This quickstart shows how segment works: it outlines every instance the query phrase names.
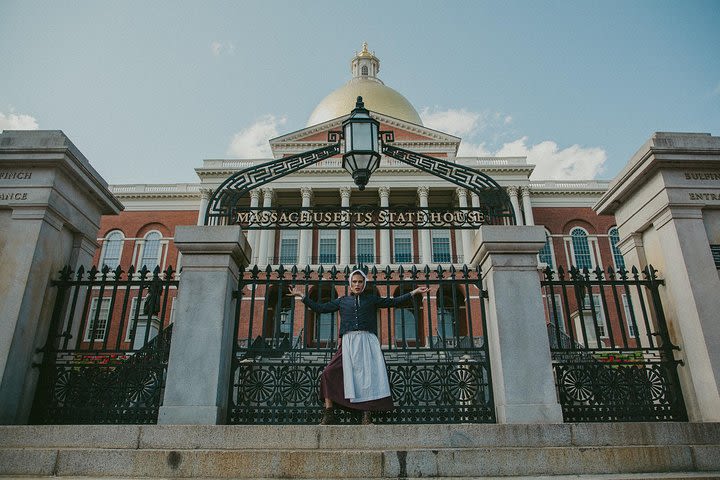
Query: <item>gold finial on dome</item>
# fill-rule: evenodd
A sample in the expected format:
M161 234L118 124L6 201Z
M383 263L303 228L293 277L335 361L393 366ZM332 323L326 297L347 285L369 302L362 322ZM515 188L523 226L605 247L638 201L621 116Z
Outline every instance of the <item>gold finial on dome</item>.
M372 53L368 50L368 46L367 42L363 42L362 48L361 52L356 55L359 57L374 57L374 52Z

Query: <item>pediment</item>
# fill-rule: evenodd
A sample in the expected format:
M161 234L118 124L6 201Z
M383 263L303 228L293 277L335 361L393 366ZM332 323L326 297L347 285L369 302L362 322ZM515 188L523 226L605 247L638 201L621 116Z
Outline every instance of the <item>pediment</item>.
M389 130L394 132L396 145L411 149L415 147L425 151L434 150L452 155L456 155L461 139L452 135L375 112L370 111L371 116L380 122L380 131ZM350 114L305 128L268 140L275 158L291 154L298 153L322 146L327 144L328 132L341 130L342 123Z

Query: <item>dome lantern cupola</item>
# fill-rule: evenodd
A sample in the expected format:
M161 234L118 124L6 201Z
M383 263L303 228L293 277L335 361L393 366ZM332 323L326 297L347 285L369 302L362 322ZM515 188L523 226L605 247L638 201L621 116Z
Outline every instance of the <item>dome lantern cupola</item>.
M351 63L351 71L354 78L363 77L361 78L372 79L381 82L376 76L379 71L379 59L372 53L368 51L367 42L363 42L362 51L356 54Z

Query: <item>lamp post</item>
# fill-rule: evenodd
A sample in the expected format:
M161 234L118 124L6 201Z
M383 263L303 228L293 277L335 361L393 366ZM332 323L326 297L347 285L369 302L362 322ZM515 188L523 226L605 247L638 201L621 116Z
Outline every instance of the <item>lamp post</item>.
M380 160L379 127L379 122L369 116L369 112L365 107L361 96L358 96L355 108L353 109L349 118L343 122L342 126L345 143L342 166L350 173L355 183L361 191L365 189L371 175L379 166Z

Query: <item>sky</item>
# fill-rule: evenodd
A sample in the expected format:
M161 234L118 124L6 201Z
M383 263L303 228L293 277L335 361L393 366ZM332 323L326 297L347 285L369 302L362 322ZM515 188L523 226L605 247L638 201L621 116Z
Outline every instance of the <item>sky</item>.
M350 79L350 60L365 40L381 61L379 79L405 96L419 112L425 125L463 138L459 156L524 155L536 166L532 179L612 179L654 131L720 133L720 0L432 1L428 0L234 1L72 1L0 0L0 129L62 129L109 184L198 182L195 172L205 158L271 158L267 139L304 128L311 111L324 97Z

